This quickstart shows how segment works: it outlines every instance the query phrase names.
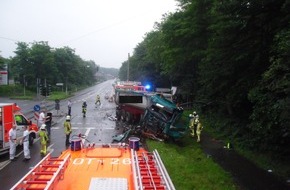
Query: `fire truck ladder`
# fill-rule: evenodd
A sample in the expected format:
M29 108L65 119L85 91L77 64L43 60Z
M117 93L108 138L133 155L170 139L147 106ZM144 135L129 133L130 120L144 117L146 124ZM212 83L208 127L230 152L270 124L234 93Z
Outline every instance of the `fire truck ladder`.
M166 168L165 168L157 150L155 150L151 153L147 153L143 152L142 153L138 153L132 149L131 148L132 168L133 168L134 184L136 190L175 190L175 188L167 172Z
M26 175L16 184L9 190L50 190L54 189L54 187L59 180L63 179L64 172L67 166L70 159L70 155L68 155L63 159L55 158L51 157L50 153L46 156Z

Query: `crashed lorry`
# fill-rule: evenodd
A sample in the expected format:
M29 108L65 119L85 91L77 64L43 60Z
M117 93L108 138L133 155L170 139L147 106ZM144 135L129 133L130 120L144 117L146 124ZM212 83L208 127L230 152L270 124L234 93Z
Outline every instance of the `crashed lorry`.
M32 145L34 140L37 136L38 132L38 128L36 124L32 123L21 111L21 109L17 104L13 103L0 103L0 155L5 154L10 151L9 150L9 130L13 127L11 126L16 125L16 138L17 144L19 144L22 137L23 137L24 127L24 126L28 126L29 128L29 144Z
M178 140L183 137L186 133L187 129L187 125L183 124L181 120L181 117L183 113L183 109L172 102L170 96L167 94L155 92L150 92L146 91L145 87L138 84L126 83L114 85L115 91L115 101L117 105L116 111L116 115L117 119L125 122L138 125L142 133L150 137L163 140L166 139Z

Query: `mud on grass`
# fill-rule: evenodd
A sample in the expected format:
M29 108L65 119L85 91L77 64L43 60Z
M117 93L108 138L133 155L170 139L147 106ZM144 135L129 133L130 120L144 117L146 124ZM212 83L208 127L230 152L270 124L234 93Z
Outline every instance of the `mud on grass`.
M189 136L184 138L181 142L161 142L150 140L146 140L146 145L150 151L157 149L176 189L206 189L225 190L223 189L232 190L239 189L234 183L232 179L230 174L226 172L217 164L212 160L211 156L204 154L199 144L194 141Z

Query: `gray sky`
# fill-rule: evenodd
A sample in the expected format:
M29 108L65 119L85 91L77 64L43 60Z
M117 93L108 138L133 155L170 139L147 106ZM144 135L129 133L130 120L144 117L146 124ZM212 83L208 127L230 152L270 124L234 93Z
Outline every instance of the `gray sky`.
M176 0L0 0L0 56L7 58L13 56L17 46L14 44L18 41L30 43L36 41L48 41L49 46L53 48L58 48L66 46L75 49L75 53L85 60L92 60L102 67L107 67L120 68L121 64L128 59L128 53L132 54L134 49L138 43L142 42L145 33L149 32L153 29L154 23L160 21L164 13L173 12L177 9Z

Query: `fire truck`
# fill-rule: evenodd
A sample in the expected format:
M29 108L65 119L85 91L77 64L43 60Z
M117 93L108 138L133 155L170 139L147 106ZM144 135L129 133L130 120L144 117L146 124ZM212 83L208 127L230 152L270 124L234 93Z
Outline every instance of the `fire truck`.
M29 126L29 133L30 131L29 140L29 144L32 145L34 140L37 136L38 132L38 128L36 124L32 123L21 111L21 109L17 104L13 103L0 103L0 155L5 154L10 151L9 150L9 130L13 127L11 126L16 125L17 144L19 144L24 131L24 126Z

